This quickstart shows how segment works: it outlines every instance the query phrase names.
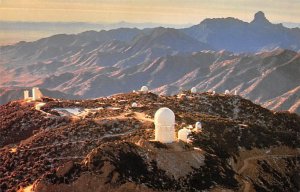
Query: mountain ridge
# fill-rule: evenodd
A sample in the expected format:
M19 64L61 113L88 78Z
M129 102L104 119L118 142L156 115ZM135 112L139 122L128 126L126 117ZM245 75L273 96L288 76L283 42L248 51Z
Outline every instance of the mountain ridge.
M289 92L292 98L299 98L298 93L291 91L300 85L298 76L299 70L299 53L297 48L300 44L300 30L294 29L288 29L280 25L270 23L262 12L258 12L250 23L234 18L206 19L199 24L189 28L179 29L166 28L132 29L126 28L98 31L89 31L73 35L60 34L28 43L22 42L12 46L1 47L0 68L1 81L0 87L18 86L22 87L39 86L43 88L60 91L72 95L79 95L85 98L96 98L122 92L129 92L142 86L147 85L159 93L174 94L183 89L189 89L194 86L203 91L214 91L223 92L227 89L233 92L237 90L239 94L254 101L270 106L279 106L272 109L279 109L288 110L293 106L293 112L300 112L296 104L297 99L290 99L286 107L266 104L272 101L279 101ZM290 47L291 43L297 47ZM1 102L7 102L9 98ZM276 81L276 86L272 83Z
M3 165L0 170L0 189L4 191L15 190L23 190L30 185L35 191L69 191L75 189L79 191L119 191L161 190L159 191L236 190L244 189L247 181L250 188L254 190L287 191L298 190L297 179L297 153L299 126L300 119L299 115L285 112L273 112L237 95L231 95L207 93L193 93L185 90L181 95L167 96L139 92L118 94L108 97L103 97L91 100L70 100L49 98L43 98L38 102L27 102L23 100L14 101L0 107L1 114L0 119L2 123L0 127L0 163ZM156 111L162 107L167 107L174 111L176 119L175 131L201 121L203 131L191 133L191 143L186 143L179 140L169 144L153 141L155 129L153 122ZM39 111L33 107L40 102L46 103ZM139 107L131 107L132 102L137 102ZM275 159L281 167L274 163ZM252 165L248 167L246 162Z

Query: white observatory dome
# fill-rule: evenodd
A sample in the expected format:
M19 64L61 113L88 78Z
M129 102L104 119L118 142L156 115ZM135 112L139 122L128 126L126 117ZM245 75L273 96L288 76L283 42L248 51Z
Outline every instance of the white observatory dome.
M155 124L164 125L162 126L170 125L174 125L175 123L175 116L174 112L170 109L166 107L163 107L156 111L154 118L154 120Z
M196 122L195 127L194 131L195 130L197 132L201 132L202 130L202 126L201 122Z
M225 94L228 95L230 93L229 90L225 90Z
M149 90L147 86L142 86L140 90L140 91L145 92L147 92Z
M213 90L212 95L215 95L216 92L214 91Z
M156 111L154 118L155 130L155 140L164 143L170 143L175 141L175 115L173 111L168 108L164 107Z
M191 88L191 93L196 93L197 91L196 87L192 87L194 88Z
M191 132L191 131L185 128L181 129L178 131L178 140L181 140L185 142L188 142L188 137Z
M132 108L136 108L138 106L136 102L133 102L131 106Z

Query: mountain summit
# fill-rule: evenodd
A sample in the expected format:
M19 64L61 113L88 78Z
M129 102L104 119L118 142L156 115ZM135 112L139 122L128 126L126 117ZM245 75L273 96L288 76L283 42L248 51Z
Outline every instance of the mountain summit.
M254 20L250 23L253 24L264 25L271 24L267 18L266 18L265 14L261 11L257 12L254 16Z
M291 29L287 28L280 24L273 24L268 20L263 12L259 11L254 15L254 19L250 23L234 18L226 18L206 19L199 24L188 28L182 29L185 33L191 36L200 41L204 42L208 44L217 50L223 50L223 49L234 52L255 52L265 50L272 50L276 48L290 49L296 51L300 50L300 28Z

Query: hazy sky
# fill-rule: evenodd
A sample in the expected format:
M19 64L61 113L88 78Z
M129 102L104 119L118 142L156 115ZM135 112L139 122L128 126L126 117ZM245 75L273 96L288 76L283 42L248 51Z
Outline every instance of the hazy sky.
M282 22L293 22L300 23L300 0L0 0L0 21L72 21L95 22L105 22L109 23L122 21L133 22L146 22L161 23L178 24L191 23L195 24L206 18L225 17L235 17L247 21L251 21L254 13L260 10L264 12L269 20L275 23Z

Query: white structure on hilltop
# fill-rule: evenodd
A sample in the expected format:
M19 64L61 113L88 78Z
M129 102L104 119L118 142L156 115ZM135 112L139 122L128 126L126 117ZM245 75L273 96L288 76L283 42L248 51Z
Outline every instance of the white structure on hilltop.
M35 101L41 99L42 95L43 96L41 92L38 87L33 87L32 90L32 100Z
M30 91L26 90L24 92L24 100L30 99L29 98L29 92Z
M148 92L148 90L149 90L147 86L142 86L140 90L142 92Z
M213 90L212 95L215 95L216 92L214 91Z
M191 93L197 93L197 91L196 87L192 87L191 89Z
M32 97L29 97L29 91L27 90L24 91L24 100L29 100L33 101L40 100L43 96L43 95L39 89L38 87L33 87L32 90Z
M225 92L225 95L228 95L230 93L229 90L225 90L224 94Z
M190 135L191 131L189 129L185 128L181 129L178 131L178 140L181 140L185 142L188 142L188 136Z
M139 105L135 102L133 102L131 106L133 108L135 108Z
M171 143L175 141L176 141L175 128L175 115L173 111L168 108L164 107L156 111L154 118L155 130L155 141L159 141L163 143Z
M237 90L235 90L234 93L234 95L237 95Z
M196 132L202 132L202 126L201 122L196 122L194 130Z

